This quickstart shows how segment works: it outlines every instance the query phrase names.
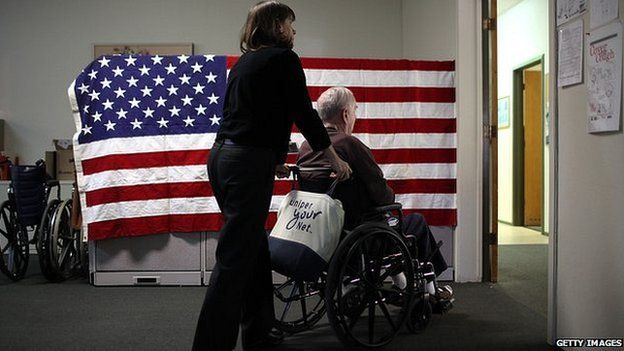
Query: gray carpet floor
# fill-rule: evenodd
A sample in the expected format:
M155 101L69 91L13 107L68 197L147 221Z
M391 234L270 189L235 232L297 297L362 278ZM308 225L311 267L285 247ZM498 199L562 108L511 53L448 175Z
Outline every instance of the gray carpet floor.
M79 279L70 280L60 284L47 283L41 275L36 260L31 265L27 276L22 282L14 283L0 276L0 345L2 350L190 350L196 321L206 287L94 287ZM546 343L546 247L542 245L500 246L500 283L495 285L483 283L453 284L456 294L456 307L444 316L435 315L428 329L417 336L403 331L385 350L551 350ZM313 330L288 337L284 343L272 350L343 350L342 345L338 342L325 317Z

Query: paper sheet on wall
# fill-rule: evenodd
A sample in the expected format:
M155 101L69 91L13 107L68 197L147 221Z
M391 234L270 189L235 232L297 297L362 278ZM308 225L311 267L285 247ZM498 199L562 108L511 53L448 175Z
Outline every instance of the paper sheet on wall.
M557 22L557 26L561 25L574 18L584 13L587 9L586 0L556 0Z
M618 16L618 10L619 0L590 0L590 28L593 29L603 25L617 18Z
M620 130L620 115L622 68L622 26L620 22L616 22L591 32L588 42L588 77L587 81L588 97L588 133L615 131Z
M560 28L558 32L558 41L559 45L558 52L558 87L563 87L582 82L583 56L583 21L582 19Z

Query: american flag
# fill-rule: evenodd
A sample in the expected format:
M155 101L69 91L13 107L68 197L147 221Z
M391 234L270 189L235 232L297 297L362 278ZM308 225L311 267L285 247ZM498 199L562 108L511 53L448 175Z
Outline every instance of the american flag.
M163 233L218 231L223 222L207 178L206 162L221 120L228 71L238 59L234 56L103 56L86 67L69 89L76 127L73 140L79 192L83 211L83 231L89 240ZM428 61L302 58L310 94L313 101L327 88L337 85L347 86L354 92L359 106L354 135L369 146L407 213L416 211L424 214L431 225L456 225L456 145L454 61ZM274 194L267 226L271 227L276 219L276 212L283 197L292 188L289 180L278 180L275 184ZM294 129L291 139L300 145L304 138ZM296 163L296 153L288 157L288 163Z

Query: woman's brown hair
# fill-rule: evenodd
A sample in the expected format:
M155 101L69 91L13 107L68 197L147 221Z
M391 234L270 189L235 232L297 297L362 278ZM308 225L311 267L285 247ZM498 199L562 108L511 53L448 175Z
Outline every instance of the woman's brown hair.
M250 9L246 22L241 31L240 46L240 50L244 53L250 51L254 51L264 46L292 47L292 43L279 32L279 24L288 19L295 20L295 13L290 7L277 1L261 1Z

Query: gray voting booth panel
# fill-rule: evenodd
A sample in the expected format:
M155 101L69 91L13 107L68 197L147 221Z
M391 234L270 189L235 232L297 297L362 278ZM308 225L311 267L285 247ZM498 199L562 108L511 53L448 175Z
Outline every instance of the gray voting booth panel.
M177 233L175 234L163 234L92 241L89 245L89 253L91 277L92 284L99 286L139 285L201 285L205 266L203 258L205 254L205 233Z

